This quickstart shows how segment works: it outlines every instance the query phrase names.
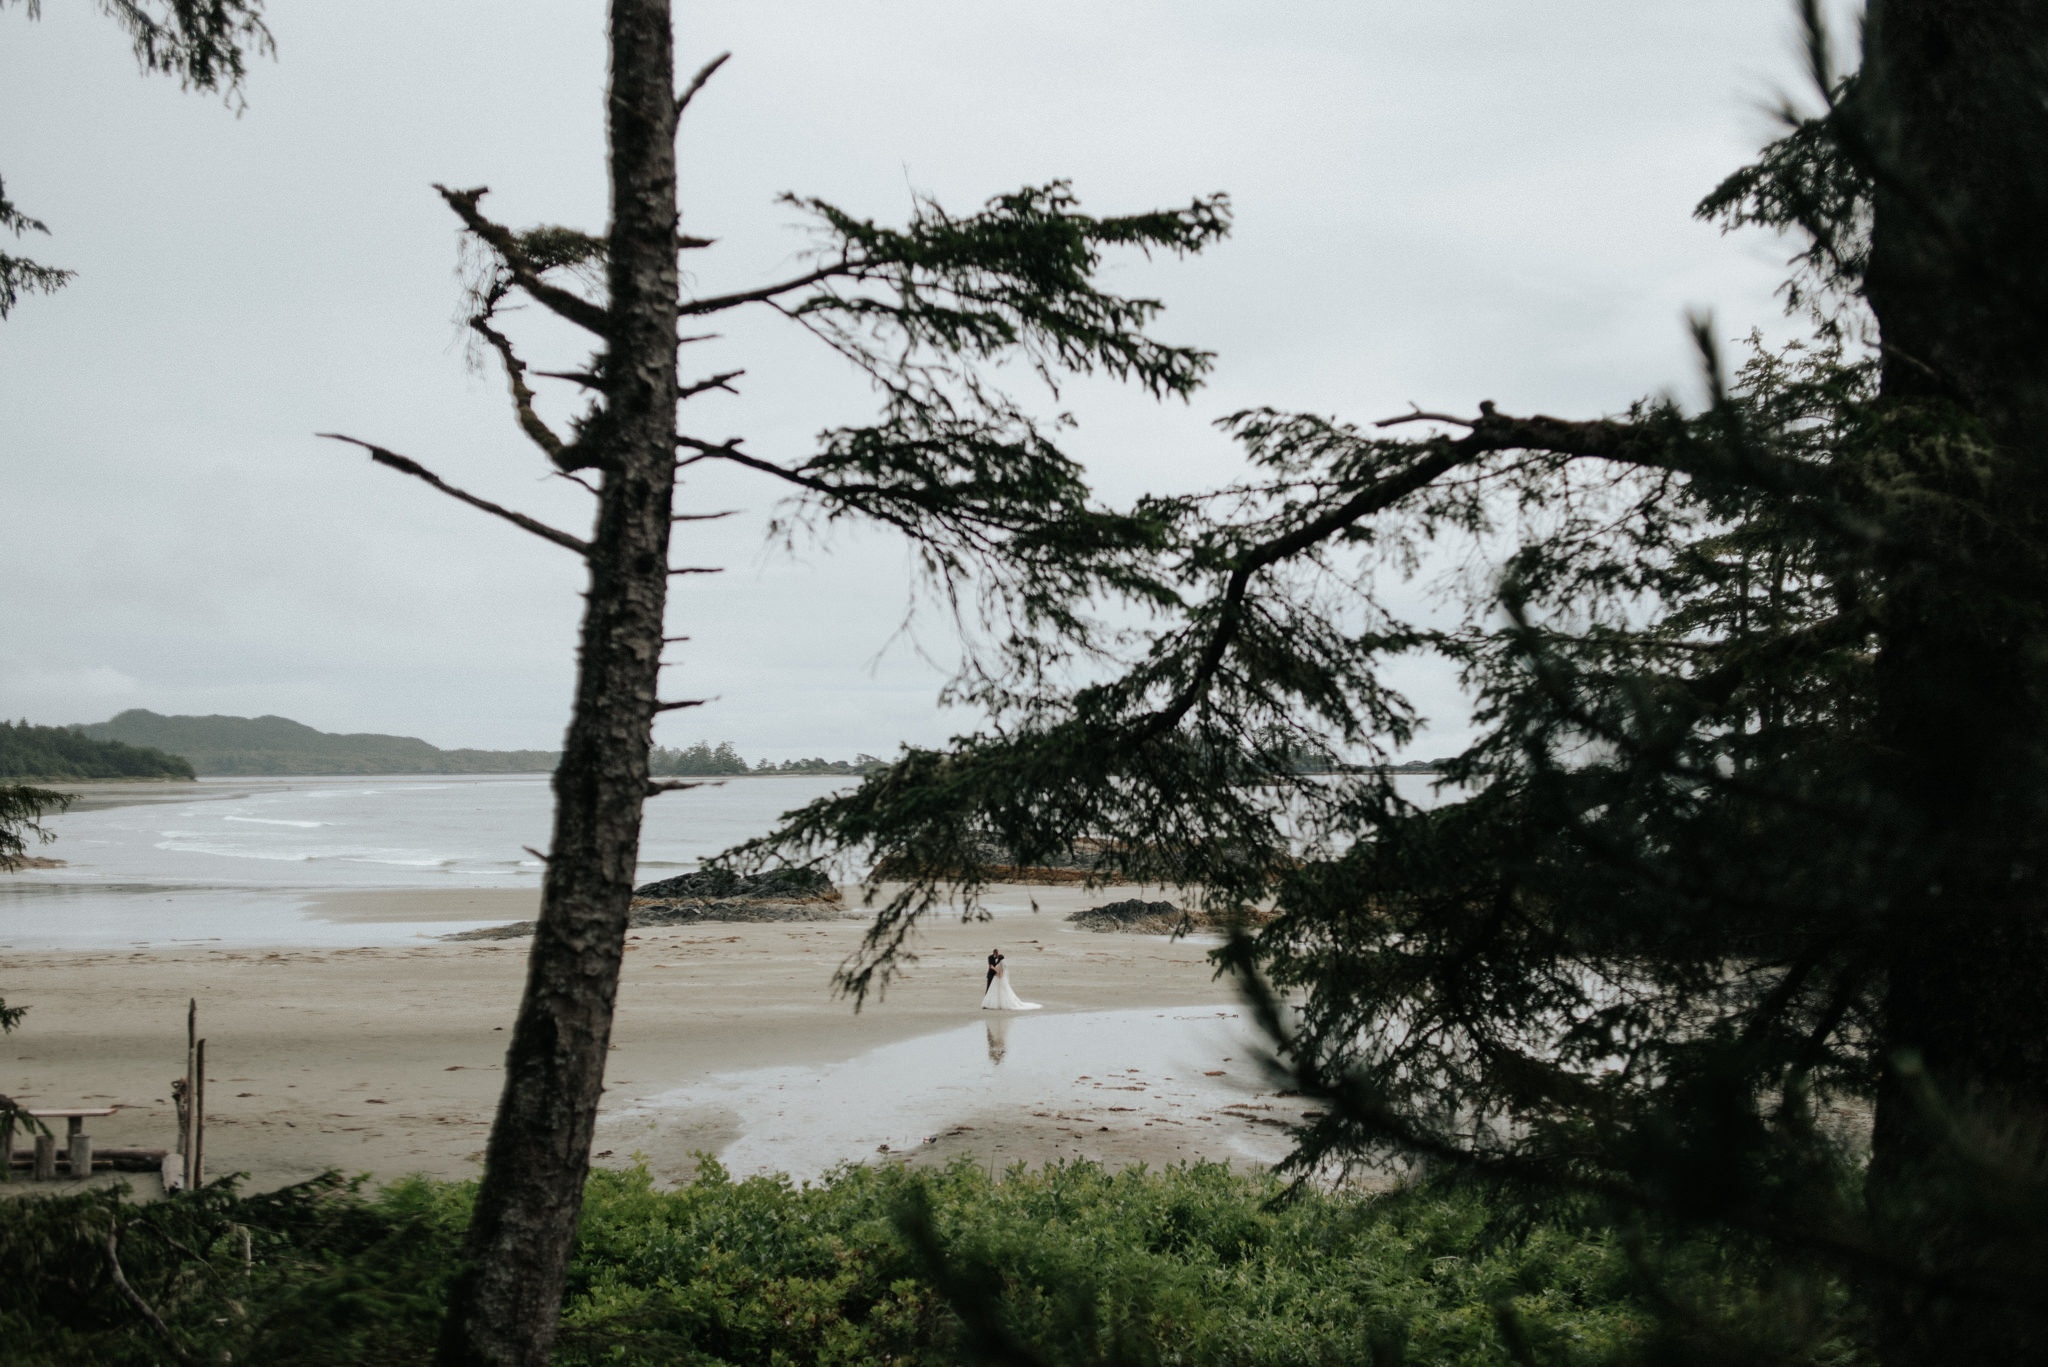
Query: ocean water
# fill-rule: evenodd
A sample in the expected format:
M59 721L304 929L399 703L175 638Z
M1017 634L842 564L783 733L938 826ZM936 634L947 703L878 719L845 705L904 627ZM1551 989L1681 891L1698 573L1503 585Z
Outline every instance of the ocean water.
M187 942L262 944L390 944L462 929L462 922L332 923L312 915L312 900L320 894L356 890L538 888L542 865L526 848L546 849L553 801L545 775L201 780L188 787L98 788L91 802L45 823L58 839L40 853L66 861L66 868L0 875L0 949L80 948ZM845 776L753 776L664 795L646 804L639 881L664 877L771 829L780 815L851 784ZM1435 800L1427 777L1404 776L1397 780L1409 798L1427 805Z
M164 801L162 790L137 789L133 802L68 813L45 822L58 839L39 853L66 861L65 869L23 871L0 877L0 947L29 949L213 940L248 943L386 943L461 929L457 922L332 925L307 915L315 894L353 890L538 888L541 864L525 847L547 848L553 800L545 775L283 779L204 779ZM693 867L702 859L769 830L779 815L847 785L846 777L761 776L667 794L648 802L643 823L640 875L648 880Z

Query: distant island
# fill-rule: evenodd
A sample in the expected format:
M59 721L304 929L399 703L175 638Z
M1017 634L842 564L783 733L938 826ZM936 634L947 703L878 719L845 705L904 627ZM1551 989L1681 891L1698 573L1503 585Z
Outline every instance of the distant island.
M133 708L106 722L69 728L81 737L156 749L189 762L188 775L236 777L395 774L486 774L552 772L558 752L537 750L496 751L472 749L443 750L417 738L372 733L331 734L282 717L168 716Z
M0 780L84 781L88 780L165 779L191 780L196 777L194 767L187 759L163 749L111 739L89 737L73 727L33 725L24 720L19 723L0 722Z

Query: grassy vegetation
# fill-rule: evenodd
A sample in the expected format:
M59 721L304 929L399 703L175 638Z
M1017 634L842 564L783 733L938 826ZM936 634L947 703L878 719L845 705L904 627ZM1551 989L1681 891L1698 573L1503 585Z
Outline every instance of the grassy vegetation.
M1111 1174L1089 1163L991 1176L964 1163L937 1174L855 1168L803 1189L763 1178L733 1183L712 1164L687 1188L657 1191L642 1170L593 1175L555 1359L560 1364L945 1364L980 1360L996 1348L1011 1362L1288 1365L1621 1363L1676 1349L1671 1306L1645 1290L1642 1256L1614 1234L1564 1215L1514 1229L1497 1227L1481 1195L1437 1186L1384 1198L1307 1192L1285 1201L1278 1182L1213 1165ZM107 1195L0 1202L0 1356L11 1363L116 1366L171 1361L172 1349L111 1283L105 1237L115 1228L124 1276L185 1352L200 1360L311 1364L419 1362L429 1355L473 1189L411 1180L370 1195L332 1180L244 1199L222 1189L147 1207ZM1733 1255L1693 1248L1693 1283L1733 1284ZM1838 1340L1808 1361L1835 1361L1848 1351Z

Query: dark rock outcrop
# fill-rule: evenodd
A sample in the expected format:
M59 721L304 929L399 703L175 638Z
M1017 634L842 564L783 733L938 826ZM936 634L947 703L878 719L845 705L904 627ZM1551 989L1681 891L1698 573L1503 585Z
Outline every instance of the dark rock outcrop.
M825 874L815 869L791 868L744 875L715 867L645 884L635 890L628 925L637 928L716 923L804 922L839 920L847 916L840 891ZM497 940L531 936L536 925L531 920L483 928L440 937L446 940Z
M1170 934L1186 926L1193 929L1195 919L1172 902L1127 899L1072 913L1066 918L1069 922L1092 931Z
M823 871L813 868L784 868L743 875L723 868L708 868L642 885L633 891L636 905L643 900L675 901L680 900L724 899L791 901L821 900L838 902L842 894Z
M1151 934L1171 934L1210 930L1224 930L1230 923L1228 917L1205 911L1187 911L1171 902L1128 899L1070 913L1065 920L1090 931ZM1271 919L1272 912L1252 911L1246 914L1250 924L1258 924Z
M1118 866L1128 852L1111 841L1090 837L1077 840L1064 852L1045 856L1030 863L1021 862L1018 854L993 841L979 841L973 851L974 867L949 869L955 877L971 873L983 882L1042 884L1115 884L1137 882ZM874 876L881 880L909 878L911 870L886 859L876 868Z

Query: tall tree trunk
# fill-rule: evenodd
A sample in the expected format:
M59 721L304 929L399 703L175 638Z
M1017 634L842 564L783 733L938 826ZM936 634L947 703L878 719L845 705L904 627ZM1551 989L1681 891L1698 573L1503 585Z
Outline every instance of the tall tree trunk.
M579 1214L611 1030L636 860L662 646L675 451L678 271L672 30L668 0L611 0L608 117L612 197L608 268L610 329L603 369L607 432L573 713L555 777L555 824L525 988L506 1059L505 1080L467 1241L466 1266L451 1301L437 1359L444 1366L539 1367L549 1356Z
M1925 856L1886 916L1891 958L1883 1023L1888 1068L1879 1096L1870 1193L1874 1216L1929 1269L1995 1283L2026 1262L2022 1248L2039 1233L2000 1225L1993 1194L1958 1156L1958 1138L2041 1134L2048 1123L2048 1038L2039 1017L2048 996L2048 625L2042 610L2048 523L2048 327L2041 316L2039 235L2048 205L2048 125L2040 67L2048 7L2033 0L1875 0L1858 109L1881 167L1868 293L1885 344L1882 389L1905 476L1920 493L1887 509L1886 617L1878 666L1879 721L1890 790ZM1960 1299L1910 1279L1878 1292L1880 1340L1889 1367L1958 1362L2038 1362L2048 1353L2040 1314L1996 1300ZM1916 1058L1952 1115L1929 1109L1908 1066Z

